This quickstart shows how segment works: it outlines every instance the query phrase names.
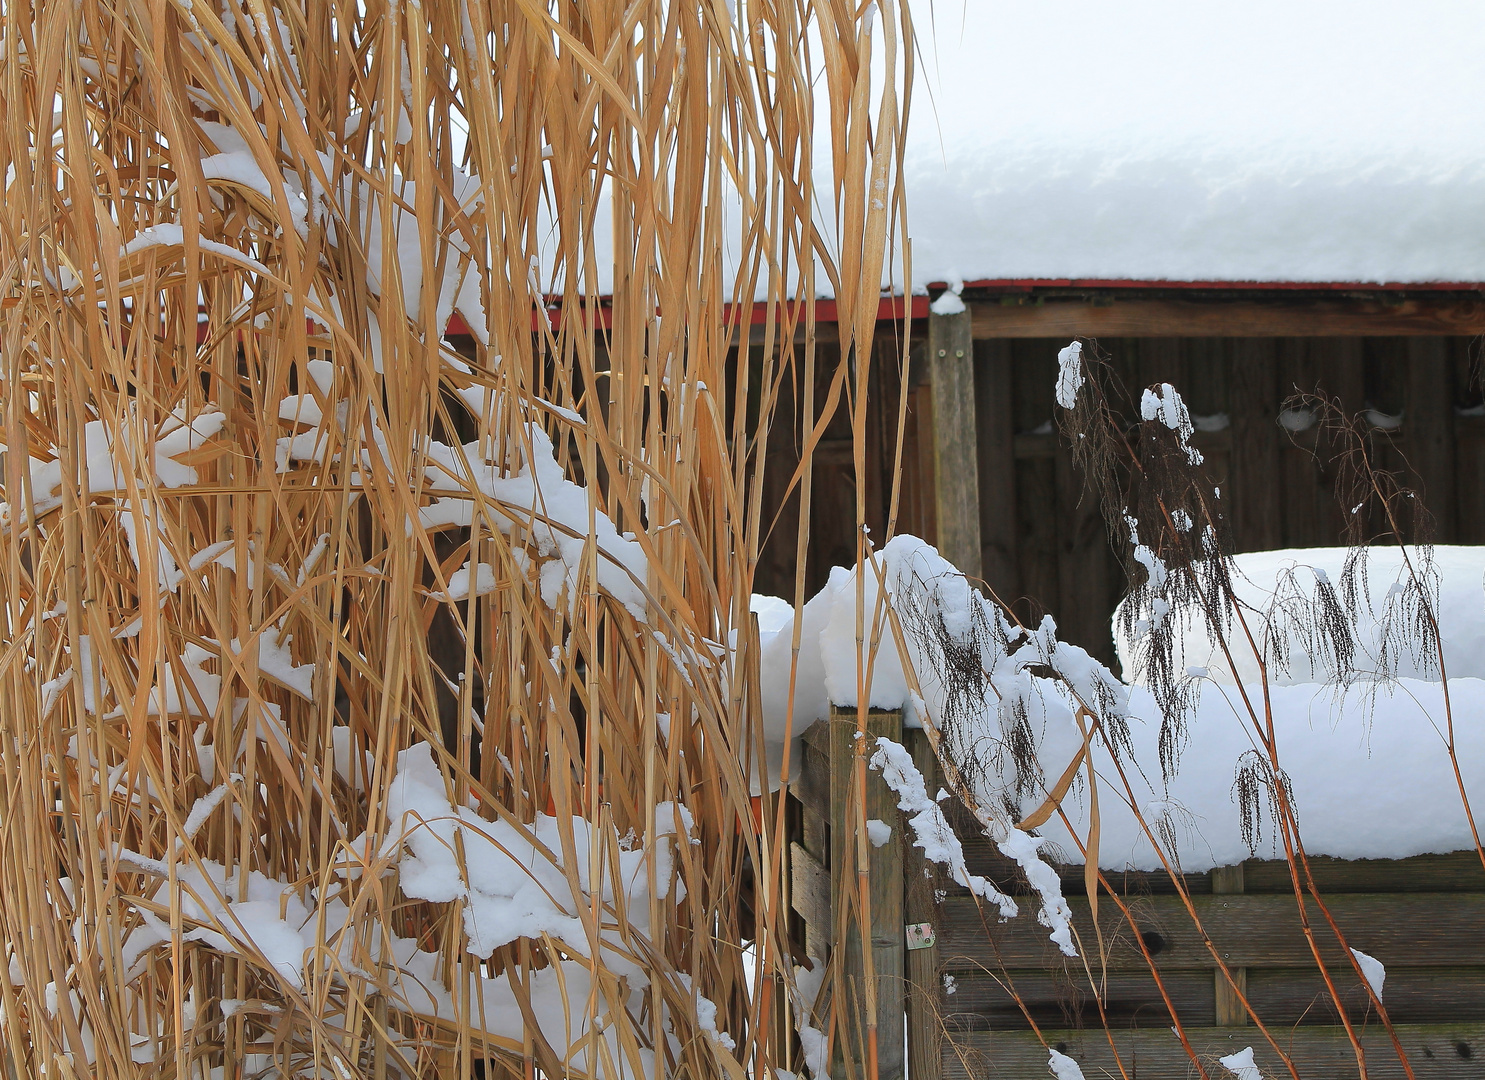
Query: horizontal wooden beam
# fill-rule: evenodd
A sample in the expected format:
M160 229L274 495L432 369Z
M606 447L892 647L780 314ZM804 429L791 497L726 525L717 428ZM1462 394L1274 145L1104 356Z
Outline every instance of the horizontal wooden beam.
M1310 870L1321 894L1430 893L1485 893L1485 871L1473 850L1442 854L1419 855L1399 860L1368 859L1346 860L1325 856L1310 856ZM974 821L968 814L945 803L945 810L960 836L969 871L987 877L1012 891L1030 888L1020 883L1018 868L987 839L976 834ZM1245 893L1293 895L1289 864L1283 860L1248 859L1244 864ZM1166 872L1119 871L1107 873L1111 884L1125 895L1142 898L1154 895L1173 895L1176 890ZM1084 867L1080 864L1052 864L1062 880L1065 896L1079 896L1084 890ZM1183 887L1192 894L1207 894L1212 892L1209 872L1184 874ZM934 772L929 786L934 790L945 785L940 772Z
M1335 894L1326 903L1352 946L1375 957L1387 966L1485 966L1485 895L1463 893ZM1204 928L1229 967L1306 967L1313 963L1292 895L1211 895L1191 898ZM950 970L1037 968L1056 961L1059 955L1032 914L990 927L993 943L986 932L985 917L973 898L962 895L946 899L941 910L940 948L943 965ZM1139 902L1136 915L1141 934L1162 970L1215 969L1215 963L1179 898L1154 895ZM1117 906L1106 901L1100 905L1099 916L1109 971L1147 970L1146 962ZM1095 948L1096 941L1085 898L1069 898L1077 931L1086 948ZM1328 931L1317 934L1327 963L1351 967Z
M1023 1006L1038 1024L1098 1024L1100 1007L1111 1024L1126 1027L1166 1027L1172 1022L1164 1000L1167 996L1183 1024L1223 1026L1221 989L1229 984L1211 971L1163 971L1163 992L1148 972L1125 971L1095 972L1102 1002L1095 1000L1084 971L1072 968L995 971L994 976L962 971L955 972L955 993L944 997L941 1007L950 1026L980 1030L1022 1030L1027 1026ZM1385 981L1385 1000L1393 1022L1433 1022L1443 1017L1485 1022L1485 967L1411 967L1391 965ZM1238 968L1246 974L1245 996L1266 1025L1288 1027L1296 1024L1339 1023L1335 1006L1318 968ZM1332 969L1331 976L1349 1018L1360 1024L1376 1016L1364 987L1353 971ZM1234 997L1228 1026L1246 1026L1246 1011Z
M1485 301L1411 298L1394 302L1337 299L1257 302L1249 300L1120 299L1110 302L1092 302L1078 298L1049 298L1040 302L1008 303L998 300L969 302L975 339L1106 337L1295 337L1469 335L1485 332Z
M944 1048L944 1079L1047 1076L1048 1050L1031 1031L1014 1032L979 1032L952 1036ZM1417 1080L1453 1080L1479 1076L1485 1048L1485 1023L1395 1026ZM1355 1052L1341 1027L1301 1026L1275 1033L1302 1078L1355 1076ZM1113 1038L1130 1076L1183 1077L1193 1074L1186 1051L1169 1027L1113 1030ZM1187 1037L1213 1077L1230 1075L1215 1062L1252 1046L1255 1063L1265 1077L1289 1075L1277 1054L1254 1028L1187 1028ZM1105 1031L1095 1026L1078 1030L1042 1029L1042 1040L1079 1063L1084 1076L1120 1076ZM1360 1034L1370 1080L1401 1080L1406 1074L1382 1025L1373 1023Z

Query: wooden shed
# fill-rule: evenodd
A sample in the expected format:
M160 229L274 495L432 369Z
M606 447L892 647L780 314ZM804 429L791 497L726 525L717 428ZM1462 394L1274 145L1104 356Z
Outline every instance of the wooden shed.
M867 464L874 536L887 529L897 395L908 395L903 495L895 528L934 540L950 560L1014 602L1023 620L1052 612L1064 637L1112 663L1111 612L1127 586L1100 515L1051 420L1057 351L1073 339L1095 340L1131 388L1168 380L1182 391L1198 424L1194 440L1224 496L1239 551L1337 545L1344 525L1325 448L1301 417L1280 415L1294 393L1319 391L1366 418L1365 431L1379 460L1425 494L1439 543L1485 544L1485 404L1478 370L1485 301L1476 285L1398 286L987 280L963 283L963 312L942 315L926 310L937 289L913 308L913 363L908 386L898 386L896 328L884 326L873 368ZM1264 1075L1286 1075L1215 968L1187 909L1166 874L1110 874L1098 916L1108 966L1062 957L1030 918L999 924L963 889L925 873L919 854L904 845L883 889L901 889L899 923L930 926L934 945L880 961L902 976L911 1076L1046 1076L1047 1044L1077 1061L1087 1077L1197 1075L1170 1022L1173 1006L1211 1076L1228 1076L1217 1060L1252 1045ZM1474 851L1397 860L1316 860L1317 885L1356 947L1389 957L1386 1005L1415 1077L1476 1077L1485 1064L1485 873ZM1241 976L1252 1005L1302 1076L1356 1075L1355 1055L1301 933L1287 863L1251 860L1183 879L1203 929ZM808 734L790 850L801 941L814 956L831 949L831 749L828 720ZM854 474L845 427L817 453L808 589L854 556ZM1407 1076L1344 958L1328 955L1349 1019L1361 1031L1371 1078ZM794 534L787 504L759 571L758 590L790 595ZM960 831L973 871L1013 886L1019 875L964 815ZM1096 941L1080 864L1060 869L1082 939ZM787 478L797 440L781 425L770 448L770 475ZM937 765L916 732L906 733L925 776Z

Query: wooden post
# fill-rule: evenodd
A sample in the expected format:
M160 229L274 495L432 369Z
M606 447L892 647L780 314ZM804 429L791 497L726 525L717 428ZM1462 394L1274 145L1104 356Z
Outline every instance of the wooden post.
M1404 425L1406 458L1422 489L1420 494L1434 522L1434 541L1447 544L1455 542L1456 503L1454 486L1455 463L1454 409L1452 375L1447 339L1442 337L1414 337L1407 340L1408 371Z
M938 865L926 859L921 848L914 847L911 832L906 830L900 838L894 837L902 852L905 890L904 917L907 926L928 924L934 944L906 951L908 1046L909 1075L915 1080L939 1080L942 1069L942 1031L940 1009L943 999L937 940L938 924L936 894L939 884ZM936 759L923 730L905 731L906 744L920 773L924 776L930 792L935 790Z
M830 773L830 725L828 720L816 722L803 734L799 766L791 788L801 804L800 826L797 840L791 844L791 904L804 922L806 952L817 963L827 962L834 928L832 921L829 842L831 780Z
M1214 974L1215 982L1215 1024L1220 1027L1227 1026L1241 1026L1248 1022L1247 1012L1240 998L1221 971L1217 970ZM1233 866L1214 868L1211 872L1212 891L1214 895L1240 894L1244 892L1244 866L1240 863ZM1246 968L1230 969L1238 990L1245 996L1247 991Z
M970 313L966 309L954 315L929 315L929 366L933 400L936 526L939 552L968 577L981 578L980 512L974 366Z
M869 846L870 941L877 1005L877 1080L903 1080L905 1060L904 1031L904 976L903 869L900 844L889 842L880 847ZM832 708L830 726L832 927L840 927L840 909L847 893L856 890L858 817L853 813L857 719L856 708ZM843 1018L843 1030L837 1029L831 1075L844 1077L850 1074L872 1080L867 1071L867 1022L862 935L858 920L853 917L846 928L843 982L837 984L839 1016ZM866 820L877 819L892 825L895 841L900 821L896 797L877 772L867 769ZM903 734L900 712L869 712L865 726L869 754L877 737L884 736L900 742Z

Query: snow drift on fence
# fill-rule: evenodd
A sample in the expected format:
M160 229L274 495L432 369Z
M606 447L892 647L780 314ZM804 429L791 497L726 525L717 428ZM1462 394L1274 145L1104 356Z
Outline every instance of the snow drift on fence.
M1029 633L1010 626L929 544L900 536L881 549L861 584L866 644L858 667L856 649L856 573L841 568L804 608L793 710L788 709L793 620L763 598L755 605L770 612L761 647L771 786L777 783L786 735L796 737L834 704L903 709L907 726L918 726L924 713L945 733L953 754L972 752L985 771L974 779L980 804L994 806L1016 787L1013 757L1006 749L1013 719L1000 702L1021 702L1045 783L1050 786L1082 744L1067 686L1039 676L1049 667L1057 669L1101 716L1127 722L1131 754L1120 755L1127 789L1103 739L1095 742L1102 836L1099 863L1108 869L1157 869L1161 863L1135 809L1183 871L1195 872L1253 857L1281 857L1266 802L1260 793L1245 831L1236 779L1256 744L1237 683L1205 679L1176 773L1165 781L1159 764L1160 710L1146 688L1118 683L1078 648L1057 641L1050 620ZM1406 677L1386 682L1360 681L1343 694L1321 683L1272 686L1270 696L1282 766L1288 775L1308 852L1345 858L1398 858L1473 846L1442 735L1446 716L1442 684ZM1470 790L1485 790L1485 678L1453 676L1449 685L1461 771ZM970 693L945 668L944 642L963 649L983 670L981 689ZM1482 619L1468 611L1464 584L1444 605L1446 649L1472 638L1451 637L1449 620L1458 617L1467 636ZM1471 580L1469 551L1439 549L1438 563L1446 582ZM1081 862L1079 843L1055 817L1041 831L1069 862ZM1077 836L1086 836L1088 792L1080 780L1063 803ZM885 605L878 606L878 581L885 582L911 664L905 673ZM1043 802L1045 786L1012 796L1026 815ZM1371 585L1386 594L1385 559L1380 551L1372 564ZM1262 717L1261 687L1244 687ZM938 625L938 644L922 627Z

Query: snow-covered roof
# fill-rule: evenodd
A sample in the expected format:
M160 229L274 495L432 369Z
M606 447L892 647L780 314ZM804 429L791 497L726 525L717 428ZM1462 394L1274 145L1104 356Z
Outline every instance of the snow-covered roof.
M1016 0L941 1L916 8L921 57L914 94L906 171L915 283L984 279L1115 279L1152 281L1485 282L1485 97L1485 6L1456 0L1247 0L1237 4L1198 0L1074 0L1029 4Z

